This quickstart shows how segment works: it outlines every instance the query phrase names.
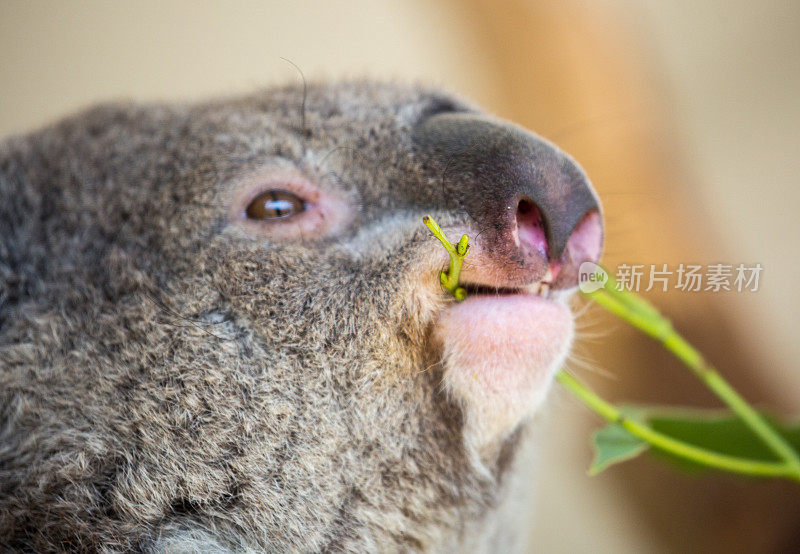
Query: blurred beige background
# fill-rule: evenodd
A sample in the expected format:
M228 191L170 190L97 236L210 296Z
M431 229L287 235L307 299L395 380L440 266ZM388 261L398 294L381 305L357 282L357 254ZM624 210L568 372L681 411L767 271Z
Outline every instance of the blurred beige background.
M297 64L309 79L356 76L421 80L457 91L561 144L586 167L604 198L608 220L607 263L760 263L765 267L758 293L652 296L754 400L800 414L800 341L796 340L800 309L797 206L800 198L800 3L775 0L678 0L460 1L382 0L283 2L137 1L26 2L7 0L0 3L0 135L23 132L92 102L111 99L192 99L299 79L284 57ZM741 485L725 478L686 478L658 468L658 462L642 460L591 480L583 473L589 462L588 431L595 421L569 397L556 393L547 420L537 516L530 529L536 552L650 552L692 550L788 551L798 544L795 496L800 492L758 484ZM615 397L680 402L692 381L656 355L646 342L590 309L585 326L587 334L601 335L578 352L613 375L594 381ZM707 406L714 401L700 393L691 399Z

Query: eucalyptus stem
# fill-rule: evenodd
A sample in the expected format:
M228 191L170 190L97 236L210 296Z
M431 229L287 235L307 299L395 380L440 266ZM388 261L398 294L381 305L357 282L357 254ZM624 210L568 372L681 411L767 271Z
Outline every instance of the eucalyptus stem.
M603 289L587 294L591 299L660 342L664 347L674 355L743 421L759 439L798 473L800 473L800 457L791 446L719 373L715 368L706 362L705 358L674 329L670 321L648 302L629 291L617 290L614 280L610 276Z
M619 425L632 435L661 450L706 466L728 471L752 476L769 477L782 477L800 482L800 471L786 463L766 462L724 455L680 441L656 431L646 424L624 416L620 409L603 399L573 376L562 370L556 376L556 380L576 396L588 407L608 421Z
M657 431L644 422L625 416L619 408L603 399L573 376L562 370L556 375L556 380L577 397L588 407L610 422L619 425L632 435L661 450L706 466L746 475L768 477L782 477L800 482L800 456L784 438L734 390L715 369L705 361L704 357L675 330L670 322L649 302L631 292L617 289L613 279L607 273L603 288L587 294L592 300L657 340L679 359L721 399L783 462L771 462L729 456L680 441ZM427 214L422 220L450 254L448 272L439 272L440 282L459 302L466 297L466 290L458 285L462 262L469 251L468 236L464 234L457 243L451 243L433 219Z
M463 259L469 252L470 246L468 242L468 235L464 234L457 243L450 243L439 226L430 215L423 216L423 222L442 244L450 255L449 260L449 268L447 272L440 272L439 276L441 284L459 301L463 300L466 296L466 290L458 286Z

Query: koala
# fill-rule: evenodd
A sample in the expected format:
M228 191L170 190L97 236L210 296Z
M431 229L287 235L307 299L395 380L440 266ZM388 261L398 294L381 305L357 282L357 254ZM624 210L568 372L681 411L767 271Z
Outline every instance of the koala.
M457 97L431 88L363 80L278 87L243 96L190 104L104 104L0 145L0 549L25 552L505 551L524 548L526 476L536 449L530 430L575 336L570 302L581 263L600 259L603 235L600 202L583 170L556 146ZM447 252L421 222L430 213L452 241L467 233L471 246L459 279L468 297L459 303L442 286L438 274L448 266Z

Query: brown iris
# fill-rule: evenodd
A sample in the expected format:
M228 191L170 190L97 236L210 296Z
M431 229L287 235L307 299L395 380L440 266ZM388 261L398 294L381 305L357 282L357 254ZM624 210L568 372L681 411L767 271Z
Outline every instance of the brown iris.
M263 193L256 197L248 206L246 210L246 214L249 219L260 220L266 220L285 219L293 216L305 210L306 206L305 202L296 195L290 192L282 190L271 190Z

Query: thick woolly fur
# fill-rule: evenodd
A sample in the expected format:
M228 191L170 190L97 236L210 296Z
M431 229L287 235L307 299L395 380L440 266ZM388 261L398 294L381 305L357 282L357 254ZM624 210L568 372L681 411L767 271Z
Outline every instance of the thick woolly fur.
M162 551L166 552L488 550L509 549L521 532L509 507L516 477L528 444L525 424L503 438L492 456L480 456L463 440L463 412L442 387L441 348L430 331L437 312L451 300L439 289L437 273L447 256L420 222L426 212L449 226L470 225L455 187L442 179L443 168L415 150L411 129L421 116L432 111L475 109L436 91L387 83L310 84L302 116L302 87L278 88L243 97L193 105L105 105L0 144L0 487L0 549L20 551ZM282 240L248 235L230 219L230 202L237 184L273 168L295 171L351 207L334 232Z

